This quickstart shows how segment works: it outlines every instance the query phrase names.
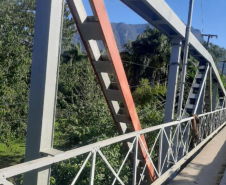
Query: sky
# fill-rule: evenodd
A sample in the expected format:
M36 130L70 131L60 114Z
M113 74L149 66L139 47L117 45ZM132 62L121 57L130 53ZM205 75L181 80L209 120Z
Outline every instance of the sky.
M213 34L218 35L218 39L214 38L211 39L211 42L220 46L226 48L226 0L194 0L194 8L192 25L195 29L199 29L202 33L209 34ZM134 12L131 10L119 0L104 0L108 13L109 18L111 22L123 22L127 24L142 24L147 22ZM189 0L165 0L166 2L184 23L187 23L188 10L189 6ZM85 6L87 11L88 15L91 15L91 11L87 0L83 0Z

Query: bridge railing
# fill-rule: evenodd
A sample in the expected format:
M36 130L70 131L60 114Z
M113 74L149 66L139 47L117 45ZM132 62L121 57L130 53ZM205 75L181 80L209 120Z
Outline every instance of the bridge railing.
M86 154L87 156L73 180L70 184L75 185L88 161L92 158L91 165L90 180L90 184L94 184L95 170L97 155L109 169L114 177L112 182L108 184L114 184L118 182L117 184L126 184L120 176L120 174L129 156L133 156L134 163L131 165L131 169L132 176L129 184L138 184L142 185L143 181L145 181L145 171L146 165L140 173L136 173L139 165L139 160L138 141L145 151L148 159L146 162L151 162L155 170L156 180L153 184L160 184L164 181L184 164L188 158L192 156L197 151L209 141L219 130L225 126L226 114L226 109L221 109L212 112L203 114L198 116L199 121L198 128L198 138L196 130L196 136L194 136L194 130L193 117L187 118L180 121L176 121L148 128L135 132L119 136L71 150L54 155L50 155L42 158L5 168L0 170L0 184L6 185L13 184L9 182L9 178L34 170L36 170L72 158ZM103 151L105 147L118 143L122 143L126 141L131 143L129 148L121 165L118 169L114 169L113 165L108 160ZM162 152L160 152L161 148L161 142L164 141L168 143L167 153L166 156L160 156ZM141 137L145 137L147 142L148 150L146 148L141 138ZM137 174L141 175L140 181L138 182ZM167 129L169 130L170 127L170 134L167 134ZM161 139L165 137L165 140ZM165 159L162 162L161 159Z

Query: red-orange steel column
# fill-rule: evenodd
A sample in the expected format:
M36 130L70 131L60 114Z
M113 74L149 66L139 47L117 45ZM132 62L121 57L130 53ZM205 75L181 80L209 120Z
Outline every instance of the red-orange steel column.
M122 90L129 113L131 117L132 123L135 131L142 130L141 125L136 111L134 102L129 86L122 62L117 46L115 39L109 19L107 13L103 0L92 0L100 23L109 52L111 58L119 81L121 90ZM153 167L149 161L147 164L151 178L153 181L155 179L155 175ZM142 151L145 161L148 161L148 158L145 152L142 148L141 144L139 144L142 150ZM141 136L141 138L147 149L147 145L144 136Z
M129 117L130 117L132 126L134 131L138 131L142 129L135 107L135 106L129 86L128 82L123 65L121 59L117 46L111 26L103 0L90 0L94 15L99 20L95 20L100 23L100 30L99 31L102 36L104 42L113 66L115 74L119 84L118 85L121 91L123 99L124 99L124 103L128 111ZM101 82L100 76L98 76L98 72L93 63L92 52L87 44L87 40L85 39L82 31L80 28L81 24L81 20L78 16L79 12L79 8L83 9L81 5L82 4L81 0L67 0L70 9L80 35L94 70L104 95L107 102L113 118L119 131L120 131L119 126L116 119L115 120L114 111L111 107L110 103L104 91L105 88ZM140 142L139 143L144 159L147 163L147 167L152 181L156 179L154 169L148 158L142 146ZM148 152L148 148L144 137L142 134L141 138ZM82 15L83 20L87 18L84 12L80 14ZM94 34L92 33L98 30L93 29L95 30L90 30L90 34ZM75 5L76 1L79 5L76 7ZM86 22L87 24L90 22Z

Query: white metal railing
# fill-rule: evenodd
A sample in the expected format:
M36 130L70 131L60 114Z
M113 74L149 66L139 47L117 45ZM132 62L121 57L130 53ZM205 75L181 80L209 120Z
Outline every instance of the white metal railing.
M81 173L85 167L89 159L92 157L90 179L90 184L94 184L95 168L96 158L98 154L102 160L110 170L115 179L108 184L115 184L117 180L121 185L125 184L120 177L120 173L126 161L131 153L133 153L134 159L133 167L130 168L133 174L132 184L141 184L147 163L151 163L155 172L157 180L152 184L160 184L168 178L173 173L191 156L198 150L225 125L226 115L226 109L222 109L203 114L198 116L200 122L198 126L200 137L197 143L192 142L192 123L193 117L187 118L180 121L176 121L148 128L135 132L119 136L68 151L53 156L49 156L38 159L9 167L0 170L0 184L7 185L11 184L7 179L21 174L57 163L71 158L80 156L87 153L88 155L80 169L71 183L73 185L76 183ZM114 169L103 153L102 150L104 147L130 140L131 144L119 169ZM142 174L138 183L137 176L137 167L139 162L138 157L138 141L148 157L147 158ZM168 151L165 157L161 155L161 143L164 136L168 145ZM145 137L148 145L148 151L141 138L141 137ZM150 142L150 137L155 132L155 138ZM170 134L165 133L167 128L170 128ZM153 152L158 155L157 158L153 156ZM160 158L165 158L160 164ZM165 166L167 170L164 170Z

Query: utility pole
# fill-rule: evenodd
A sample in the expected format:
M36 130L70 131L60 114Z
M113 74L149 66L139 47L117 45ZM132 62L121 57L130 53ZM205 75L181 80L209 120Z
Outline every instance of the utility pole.
M207 49L209 47L209 43L210 39L211 38L215 37L218 38L218 35L208 34L201 34L202 37L207 36L208 37L207 42Z
M188 21L186 29L185 41L184 52L183 64L181 80L181 84L179 98L177 114L177 119L181 120L181 112L183 100L184 92L185 79L187 67L187 62L189 46L189 40L191 29L192 18L193 10L194 0L190 0L189 9L188 17Z

